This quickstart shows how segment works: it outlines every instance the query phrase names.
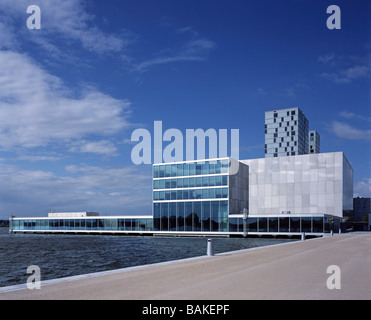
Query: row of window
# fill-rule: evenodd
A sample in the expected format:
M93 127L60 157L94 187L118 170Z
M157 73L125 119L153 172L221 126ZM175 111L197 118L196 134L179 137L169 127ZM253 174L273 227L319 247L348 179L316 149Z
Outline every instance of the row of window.
M224 160L214 160L198 162L190 163L171 164L161 165L153 165L153 178L172 177L188 176L199 175L204 175L215 174L228 173L229 162L228 158Z
M20 230L25 230L46 231L50 230L59 231L67 230L86 231L171 231L236 232L266 232L299 233L303 232L308 233L320 233L333 231L338 232L340 226L339 221L331 221L325 217L248 217L245 221L241 218L228 218L228 201L204 201L198 202L154 203L154 219L148 219L47 219L40 220L36 219L13 220L11 228L15 231Z
M283 110L273 111L269 111L265 113L265 117L266 119L268 118L279 117L292 116L297 115L297 110L298 110L299 114L300 113L298 109L293 109L291 110Z
M292 126L296 126L298 125L298 121L296 120L294 121L287 121L286 124L283 122L277 122L266 124L265 125L265 129L280 128L282 128Z
M265 130L265 134L266 139L277 138L287 137L294 136L296 135L297 131L284 132L274 133L267 133L267 130Z
M293 136L289 137L273 138L268 139L267 137L265 140L265 144L269 145L270 144L280 142L297 142L299 140L298 136Z
M163 189L184 188L202 187L217 186L228 186L228 175L220 175L218 176L209 176L199 177L185 178L169 179L153 180L153 189Z
M340 219L330 219L326 217L271 217L267 218L263 217L248 217L245 222L245 226L242 218L229 218L229 232L258 232L265 233L263 232L304 233L328 233L331 231L338 234L340 226Z
M245 227L243 218L229 218L229 232L284 232L299 233L303 232L310 233L324 233L324 217L271 217L267 218L261 217L257 218L249 217L246 221Z
M48 230L102 230L113 231L117 230L122 231L153 231L153 219L41 219L26 219L24 220L13 220L11 228L14 230L39 230L43 231Z
M294 151L298 151L298 147L293 147L295 146L290 147L286 147L274 148L273 146L269 149L265 149L265 153L286 152Z
M290 147L297 146L297 141L291 141L287 142L283 142L269 143L271 144L266 143L265 145L265 149L269 148L273 148Z
M292 126L288 126L276 128L267 128L265 131L265 133L278 133L282 132L295 131L299 130L298 126L294 125Z
M177 200L200 199L218 199L222 198L227 199L228 197L228 188L208 188L204 189L197 189L183 190L161 191L153 191L153 201L170 200Z
M295 152L290 152L274 153L267 153L266 151L265 156L266 158L279 157L292 156L299 155L299 153L294 151Z
M163 231L202 231L206 232L210 231L215 232L228 232L228 201L203 201L201 202L174 202L154 203L154 223L153 221L154 230Z

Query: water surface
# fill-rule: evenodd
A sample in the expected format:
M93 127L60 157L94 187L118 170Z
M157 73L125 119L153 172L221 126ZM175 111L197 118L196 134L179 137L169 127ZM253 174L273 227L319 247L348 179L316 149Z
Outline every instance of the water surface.
M31 265L37 265L41 271L41 280L45 280L96 272L187 258L205 255L207 250L207 238L196 238L156 237L96 235L24 234L8 234L8 228L0 228L0 287L25 283L30 275L26 273L27 267ZM293 241L288 239L246 238L214 238L215 253L219 253Z

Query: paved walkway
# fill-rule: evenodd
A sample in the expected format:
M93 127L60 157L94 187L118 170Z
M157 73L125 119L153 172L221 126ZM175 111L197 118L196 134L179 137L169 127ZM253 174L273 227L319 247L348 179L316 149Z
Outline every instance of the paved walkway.
M224 300L271 299L371 299L371 233L366 233L360 234L345 234L328 237L224 254L211 257L204 257L145 267L123 270L116 273L105 274L89 278L41 286L40 290L25 289L0 293L0 300L7 299L138 299L153 300L172 299L179 300L220 299ZM328 289L326 283L331 274L326 273L329 265L337 265L341 272L340 281L341 289Z

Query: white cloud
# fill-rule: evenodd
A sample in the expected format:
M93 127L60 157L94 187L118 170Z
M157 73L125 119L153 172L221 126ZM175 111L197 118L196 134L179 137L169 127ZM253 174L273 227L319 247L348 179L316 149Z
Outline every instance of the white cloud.
M47 39L53 40L56 35L62 38L71 40L80 43L85 49L99 54L103 54L111 52L118 52L126 48L129 42L127 34L115 35L106 33L96 26L90 26L98 19L87 11L87 2L80 0L66 0L60 1L38 0L37 3L41 10L41 32L33 33L28 32L25 24L28 16L25 11L29 5L35 4L34 0L0 0L0 9L9 17L13 18L13 21L19 23L22 18L24 21L24 32L27 32L28 38L32 40L42 37L46 48L49 46Z
M318 57L317 61L322 63L322 65L328 69L326 72L321 73L321 77L328 80L338 84L347 84L357 80L363 79L371 77L371 70L370 57L369 55L361 56L341 56L330 53Z
M341 111L343 112L340 112L340 116L347 119L352 119L356 120L369 121L369 122L371 121L371 117L366 117L362 115L356 114L352 112L345 111Z
M318 61L325 64L331 62L329 61L333 61L335 57L334 53L330 53L330 54L321 55L318 57Z
M330 73L326 72L321 74L322 78L328 79L336 83L343 84L352 82L352 81L360 79L369 77L371 69L370 66L364 65L356 65L339 71L337 72L332 72Z
M371 140L371 130L363 130L352 127L348 124L336 121L333 121L330 127L330 130L339 137L341 138L353 140Z
M4 148L10 148L18 146L27 147L45 146L51 143L66 143L85 138L90 135L109 136L119 132L129 124L127 120L130 104L128 100L119 100L91 88L84 88L79 96L74 96L69 89L65 87L60 79L50 74L25 55L8 51L0 51L0 146Z
M174 50L165 50L170 52L170 53L156 57L134 65L134 70L141 73L148 71L149 68L158 65L167 64L175 62L196 61L205 61L210 51L215 48L215 43L209 40L205 39L197 39L186 42L180 49Z
M66 175L58 176L52 172L37 170L23 170L15 166L0 163L0 191L1 197L0 216L5 217L12 213L19 216L40 216L45 215L49 209L68 211L97 211L101 213L118 214L151 214L151 172L143 173L143 167L106 168L91 166L72 166L66 167Z
M92 153L106 155L114 155L117 151L117 149L113 142L109 141L110 140L90 141L83 140L77 142L73 144L69 151L73 152Z
M33 162L38 161L57 161L63 159L63 157L61 156L52 156L34 155L22 155L18 157L14 160L21 161L29 161Z
M371 178L364 178L356 183L354 189L354 196L357 197L371 197Z

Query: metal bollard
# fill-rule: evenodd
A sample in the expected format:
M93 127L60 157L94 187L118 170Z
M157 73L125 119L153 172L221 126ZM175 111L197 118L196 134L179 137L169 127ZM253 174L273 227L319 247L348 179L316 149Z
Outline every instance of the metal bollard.
M333 236L333 230L331 230L330 233L331 236Z
M305 239L305 235L304 231L301 235L301 241L304 241Z
M214 256L214 243L213 239L208 239L207 248L207 255L210 256Z

